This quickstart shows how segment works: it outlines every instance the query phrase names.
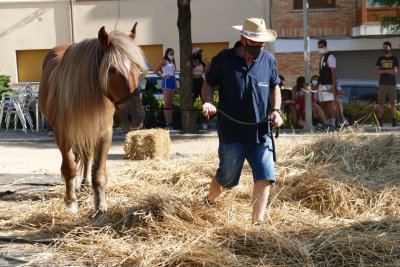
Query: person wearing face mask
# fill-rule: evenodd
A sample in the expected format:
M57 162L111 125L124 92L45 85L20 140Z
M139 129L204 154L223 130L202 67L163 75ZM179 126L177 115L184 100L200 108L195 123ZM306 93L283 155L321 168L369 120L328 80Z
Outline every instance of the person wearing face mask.
M317 93L318 95L319 102L322 108L327 119L326 124L331 128L335 129L336 121L336 116L337 112L335 102L334 103L336 88L336 58L332 54L328 52L327 47L327 41L323 39L318 41L318 50L321 56L319 63L319 89Z
M296 85L292 87L292 94L293 100L296 104L296 108L297 114L299 114L298 122L298 126L302 128L305 126L305 77L303 76L299 76L296 81ZM317 120L319 120L325 128L324 129L326 128L326 124L325 123L326 119L323 111L319 105L317 103L313 97L312 102L312 108L313 122Z
M397 97L396 92L396 78L397 70L399 66L397 57L391 54L391 43L387 41L383 43L383 50L384 54L377 59L376 66L376 72L379 76L379 87L377 99L377 112L379 125L382 126L384 119L384 105L386 102L386 98L388 98L391 108L392 126L395 127L399 124L397 123L396 108L396 101Z
M164 114L166 125L166 130L172 130L173 128L172 124L173 120L173 107L174 95L177 87L176 84L175 74L176 66L174 56L174 51L172 48L168 48L165 52L164 56L162 60L154 69L154 73L162 79L162 83L161 88L163 92L164 100Z
M193 84L193 88L192 93L193 103L201 94L201 89L204 82L203 74L207 72L206 64L207 63L203 62L202 55L203 50L197 47L194 47L192 51L192 68Z
M215 204L217 198L222 193L224 188L232 188L238 185L244 161L247 160L252 170L254 184L252 198L252 223L258 224L263 221L271 185L276 180L273 157L272 134L269 123L274 128L280 127L282 123L281 110L281 95L279 85L280 81L276 67L276 62L271 53L262 48L265 43L274 41L277 36L275 31L266 28L265 21L259 18L249 18L240 26L232 26L241 33L240 40L244 48L237 49L233 48L223 50L213 58L202 88L203 110L203 116L209 116L217 113L217 108L213 105L214 87L219 86L218 95L219 99L218 108L219 166L215 175L211 181L208 194L205 199L206 204ZM268 103L272 104L271 122L266 121L268 117ZM260 121L264 123L253 124Z

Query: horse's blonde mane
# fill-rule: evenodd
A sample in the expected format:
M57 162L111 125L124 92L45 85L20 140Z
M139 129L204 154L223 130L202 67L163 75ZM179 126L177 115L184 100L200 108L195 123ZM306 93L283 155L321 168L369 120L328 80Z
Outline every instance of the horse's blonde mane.
M90 155L96 143L108 124L110 116L105 116L104 112L110 104L107 100L107 93L109 73L110 68L114 68L125 76L136 75L134 80L138 81L138 75L147 71L144 57L141 50L129 36L117 31L109 33L110 46L103 56L98 38L84 40L69 47L61 61L53 71L50 77L50 90L47 105L52 112L49 116L50 121L54 123L61 143L69 148L75 148L82 154Z

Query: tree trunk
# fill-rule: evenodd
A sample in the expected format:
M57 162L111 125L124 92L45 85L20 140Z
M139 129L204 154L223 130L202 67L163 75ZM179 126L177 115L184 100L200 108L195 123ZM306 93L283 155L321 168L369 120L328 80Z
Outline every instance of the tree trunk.
M179 34L180 58L180 66L181 70L180 77L180 105L181 109L182 131L185 133L194 133L198 132L196 124L195 112L187 110L193 110L192 91L192 50L191 27L191 17L190 4L191 0L177 0L178 6L178 19L177 23Z

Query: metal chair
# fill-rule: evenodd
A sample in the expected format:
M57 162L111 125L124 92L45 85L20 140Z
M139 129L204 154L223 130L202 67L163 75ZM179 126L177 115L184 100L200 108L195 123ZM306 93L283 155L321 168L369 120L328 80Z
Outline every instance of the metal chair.
M10 92L6 92L2 94L2 98L0 106L0 127L4 116L5 120L6 132L8 132L9 127L12 116L14 116L14 129L16 129L18 125L18 121L20 121L24 132L27 133L27 121L33 133L34 126L33 125L33 121L30 115L29 110L33 96L31 85L27 83L23 89Z

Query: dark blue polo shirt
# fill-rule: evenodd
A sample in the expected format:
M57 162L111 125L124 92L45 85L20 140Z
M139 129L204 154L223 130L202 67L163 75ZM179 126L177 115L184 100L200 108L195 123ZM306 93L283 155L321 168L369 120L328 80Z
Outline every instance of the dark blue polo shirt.
M219 86L219 100L218 109L239 121L254 123L263 120L267 117L267 112L270 88L274 89L280 82L276 68L276 63L274 58L271 53L263 49L249 70L248 68L245 59L238 56L233 48L224 50L214 57L209 70L206 76L207 83L213 87ZM258 144L267 142L269 132L267 124L262 124L255 126L245 126L232 121L220 113L218 113L218 135L221 143L241 143Z

